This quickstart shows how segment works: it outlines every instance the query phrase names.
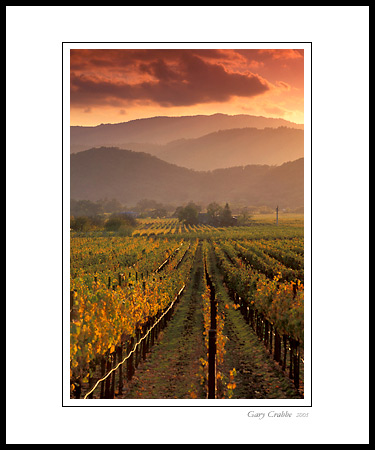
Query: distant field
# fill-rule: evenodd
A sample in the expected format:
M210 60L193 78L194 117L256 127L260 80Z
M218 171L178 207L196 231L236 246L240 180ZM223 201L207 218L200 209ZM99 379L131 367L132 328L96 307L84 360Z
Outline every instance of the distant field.
M274 227L270 229L271 234L276 231L287 231L283 229L286 227L291 231L291 227L298 229L303 232L304 220L304 214L293 214L285 213L279 214L278 227L276 227L276 219L275 214L258 214L250 217L246 226L239 226L216 228L210 225L203 224L193 225L185 225L175 218L145 219L138 219L138 227L133 231L133 236L139 236L190 233L212 233L216 234L219 232L222 234L235 233L237 234L241 232L251 233L260 230L259 225L266 225Z
M304 226L304 214L288 213L279 213L278 221L280 225L289 225ZM256 214L250 217L252 222L259 223L276 223L276 217L275 213L272 214Z

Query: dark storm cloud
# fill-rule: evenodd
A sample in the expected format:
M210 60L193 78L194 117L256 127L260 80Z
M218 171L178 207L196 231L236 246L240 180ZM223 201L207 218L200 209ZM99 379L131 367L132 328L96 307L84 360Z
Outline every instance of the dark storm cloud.
M238 72L230 69L230 65L226 65L225 60L230 61L233 55L229 51L211 50L103 50L99 51L89 50L83 51L76 50L71 59L71 101L72 105L86 105L124 104L135 101L156 103L165 106L187 106L202 103L228 101L232 96L249 97L261 94L270 89L269 84L258 75L248 72Z

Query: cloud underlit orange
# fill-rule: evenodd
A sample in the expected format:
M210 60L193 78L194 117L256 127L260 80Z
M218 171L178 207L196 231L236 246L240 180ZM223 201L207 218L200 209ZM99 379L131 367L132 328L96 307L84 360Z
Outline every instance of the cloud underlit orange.
M71 117L71 125L92 125L121 122L138 118L160 115L185 115L222 113L231 114L245 113L270 117L281 117L303 124L303 50L285 49L275 50L265 49L254 50L250 49L230 50L208 49L120 49L113 50L99 49L72 49L70 56L71 77L70 81Z

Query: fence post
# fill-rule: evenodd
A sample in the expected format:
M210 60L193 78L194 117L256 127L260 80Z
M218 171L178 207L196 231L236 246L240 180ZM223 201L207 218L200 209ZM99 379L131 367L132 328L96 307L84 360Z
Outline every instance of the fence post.
M137 345L136 348L134 355L135 355L134 364L134 368L137 368L138 366L140 355L140 345ZM136 338L135 339L136 343L139 342L139 329L137 324L136 334Z
M133 353L128 357L127 362L127 379L130 380L131 380L133 373L133 359L134 353ZM134 339L132 336L129 343L128 341L127 348L127 353L129 356L129 354L132 349L134 341Z
M273 327L271 323L270 324L270 339L269 348L271 356L273 352L272 344L273 346Z
M208 376L208 398L211 399L216 397L216 329L209 329L209 346L208 369L209 371Z
M119 369L119 375L118 390L120 396L122 393L123 386L122 371L122 364L120 364ZM123 345L122 342L118 348L118 358L119 362L121 362L123 358L122 357L122 349Z
M287 347L287 336L285 335L283 335L284 352L283 359L283 361L282 368L284 372L286 368Z
M252 306L251 305L249 312L249 323L252 329L254 330L254 310Z
M274 351L274 360L279 363L280 361L280 352L281 342L280 337L277 331L278 330L275 330L275 334Z
M154 344L155 336L155 327L153 327L151 331L151 346L155 345ZM151 319L151 326L153 326L155 322L155 318L153 316Z
M111 385L110 394L111 398L114 399L115 391L115 385L116 373L115 369L112 373L112 377L111 375L112 381ZM116 365L116 355L117 351L115 350L111 357L112 363L112 367L113 369Z
M107 399L110 398L110 384L111 378L110 376L106 378L105 383L105 397L103 397ZM108 354L107 359L107 366L106 370L107 374L111 369L112 367L111 360L111 356L112 355Z
M299 389L299 350L298 341L296 341L295 344L294 366L294 383L296 388Z
M105 356L103 356L101 362L101 377L104 377L105 373L105 369L106 363ZM104 392L105 384L103 383L101 383L101 389L100 398L103 399L104 397Z
M289 378L292 379L293 377L294 353L294 340L292 339L290 339L290 357L289 374Z
M147 344L148 336L144 338L142 342L143 343L142 350L142 359L144 360L146 359L147 349ZM142 330L142 337L145 336L148 330L148 324L147 322L143 325Z
M268 320L266 319L264 320L265 326L264 342L266 349L268 348L269 338L269 327Z

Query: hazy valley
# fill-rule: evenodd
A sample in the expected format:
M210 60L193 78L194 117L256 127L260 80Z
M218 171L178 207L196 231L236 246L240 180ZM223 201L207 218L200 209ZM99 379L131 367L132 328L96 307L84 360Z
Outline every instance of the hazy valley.
M176 205L192 201L206 204L212 201L251 205L278 206L288 208L299 208L303 206L304 127L281 119L269 119L247 115L229 116L220 113L210 116L156 117L94 127L71 127L71 198L96 201L105 198L114 198L127 205L132 205L145 198Z

